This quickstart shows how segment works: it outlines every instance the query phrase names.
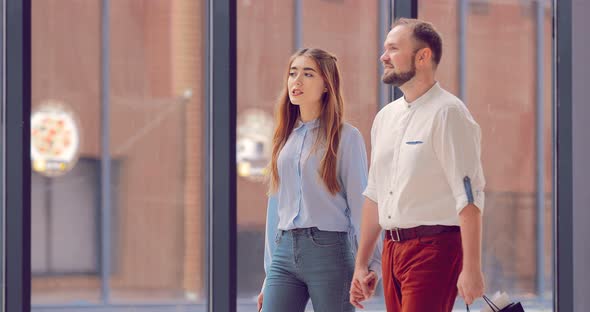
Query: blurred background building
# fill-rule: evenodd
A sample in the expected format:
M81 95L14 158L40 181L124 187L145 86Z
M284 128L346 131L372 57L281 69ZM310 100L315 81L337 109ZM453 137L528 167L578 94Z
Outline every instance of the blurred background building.
M204 308L208 299L207 209L208 123L209 69L208 3L195 0L110 0L108 12L104 12L104 0L31 0L31 114L53 109L55 115L43 115L47 124L32 125L32 149L74 142L75 155L65 162L58 173L34 164L31 179L31 282L33 311L66 311L72 305L82 312L85 306L114 305L164 306L181 311ZM443 87L462 98L483 130L483 164L487 182L484 222L483 264L489 292L504 290L547 311L553 311L554 204L553 181L555 62L553 34L554 2L547 0L417 0L417 17L432 22L443 36L445 46L437 77ZM382 42L396 13L396 1L324 0L237 0L237 124L236 128L237 192L237 213L237 309L252 309L264 278L263 259L266 187L262 177L269 156L275 102L285 80L289 56L300 47L318 47L335 53L342 72L347 121L360 129L370 153L370 128L375 114L391 100L393 92L380 82ZM70 133L52 136L60 120L72 124ZM373 302L381 308L381 293Z
M55 178L34 171L32 179L32 304L65 304L73 302L101 302L101 244L106 243L111 260L109 289L111 302L203 301L205 273L203 176L204 130L206 118L204 83L205 30L203 2L192 0L115 0L110 2L109 64L101 64L101 0L41 0L32 2L32 98L33 112L49 100L61 101L79 121L80 146L78 163L68 172ZM419 1L418 17L432 22L444 37L444 53L437 77L443 87L461 96L483 129L483 161L487 182L484 246L484 264L489 290L506 290L522 296L537 296L536 275L540 270L546 279L551 281L551 119L552 9L550 1L465 1L465 24L460 26L461 0ZM336 54L342 71L347 121L358 127L370 147L369 131L375 115L388 99L380 96L380 56L383 38L389 26L380 24L383 7L379 1L305 1L237 0L238 155L247 155L239 162L237 183L238 243L238 298L251 301L259 292L264 275L262 264L267 191L256 168L264 167L272 132L273 110L278 93L283 86L290 54L298 47L320 47ZM537 236L536 181L536 119L543 116L543 219L547 225L542 237ZM108 135L111 161L110 198L102 198L100 184L101 136ZM108 66L110 77L108 101L101 102L101 66ZM103 201L109 201L111 216L108 227L101 223L99 212ZM537 50L537 5L541 5L543 46ZM544 267L538 269L536 251L538 239L545 245ZM542 79L542 113L537 115L536 79ZM111 107L107 124L100 120L101 104ZM540 52L545 70L539 78L535 59ZM101 242L101 231L111 231L111 242ZM542 295L551 297L551 282L547 282ZM248 133L261 134L261 140L253 139ZM257 163L248 154L257 155L263 159ZM464 54L460 53L462 39Z

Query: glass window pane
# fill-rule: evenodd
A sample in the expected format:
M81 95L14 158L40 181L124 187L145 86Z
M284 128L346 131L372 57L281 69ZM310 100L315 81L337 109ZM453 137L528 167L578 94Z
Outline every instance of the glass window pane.
M368 147L371 124L379 106L379 54L382 44L379 40L379 33L384 27L378 24L379 16L378 1L359 2L353 1L304 1L282 2L266 0L262 1L238 1L238 80L238 122L237 126L238 162L238 311L253 310L265 276L263 267L264 239L267 197L267 187L261 175L269 160L272 136L274 128L274 109L279 93L284 86L289 57L296 51L296 40L301 40L301 47L311 47L324 49L336 55L343 79L343 88L345 104L345 120L360 130Z
M102 1L42 0L32 2L32 56L33 60L32 104L32 155L34 171L32 179L32 308L80 304L89 308L116 304L134 311L153 309L154 305L171 309L188 306L202 308L206 307L206 189L204 183L206 106L205 95L206 7L202 1L184 0L125 0L109 1L108 22L108 64L102 61ZM103 72L108 72L108 86L102 84ZM107 222L103 222L104 211L109 211ZM107 106L109 115L101 115ZM111 238L103 241L105 232ZM102 279L106 269L108 279Z
M95 303L100 302L100 253L99 216L100 206L100 144L100 0L82 2L81 1L35 1L32 5L32 104L31 136L33 169L31 180L32 220L32 304L54 304L80 302ZM62 164L69 169L64 172L58 168Z
M537 20L537 1L473 1L438 0L434 1L419 1L419 18L432 22L444 36L443 59L437 74L443 87L458 95L464 90L464 101L482 128L482 158L486 180L486 212L484 216L483 243L483 263L488 293L504 291L527 302L529 308L539 307L546 311L552 310L552 257L553 253L552 230L552 175L551 166L552 134L551 130L552 68L551 32L552 12L550 1L541 1L540 20ZM464 2L465 37L461 38L460 6ZM537 46L537 25L540 25L541 45ZM460 86L461 68L464 68L464 86ZM537 152L536 139L542 144L541 155ZM461 43L465 50L465 58L460 58ZM541 68L535 61L539 54ZM536 93L537 82L542 93Z
M368 148L370 140L370 129L375 115L379 107L378 88L381 83L379 74L379 54L381 50L382 44L378 39L383 26L379 24L379 12L378 1L359 2L353 1L329 1L317 0L315 1L303 1L302 34L304 47L318 47L334 53L337 57L343 79L343 87L345 103L345 120L360 130Z
M238 233L237 256L237 271L238 309L251 310L256 307L244 307L245 304L255 304L255 299L260 291L264 277L263 261L264 245L264 230L267 200L266 193L266 185L263 181L262 170L269 160L274 120L274 105L282 84L288 58L293 50L293 6L291 2L266 0L262 1L237 1L237 112L237 158L238 162L237 195L237 229Z

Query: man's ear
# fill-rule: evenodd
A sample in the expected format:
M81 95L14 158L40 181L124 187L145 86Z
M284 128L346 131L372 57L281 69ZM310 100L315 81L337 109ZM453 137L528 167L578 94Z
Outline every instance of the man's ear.
M428 48L424 48L420 53L420 60L423 60L428 59L432 57L432 51Z
M432 59L432 50L429 48L422 48L417 54L417 61L420 62L426 61Z

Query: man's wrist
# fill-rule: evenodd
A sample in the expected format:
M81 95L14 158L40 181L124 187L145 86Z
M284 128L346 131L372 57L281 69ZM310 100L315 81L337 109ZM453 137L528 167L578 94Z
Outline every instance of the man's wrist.
M463 267L463 271L474 272L481 272L482 270L482 268L480 264L474 263L464 263Z

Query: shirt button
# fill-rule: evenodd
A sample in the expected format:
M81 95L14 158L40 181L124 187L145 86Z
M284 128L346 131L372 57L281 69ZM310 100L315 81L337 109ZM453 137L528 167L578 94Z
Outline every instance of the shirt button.
M391 219L391 216L388 216L388 219Z
M391 195L393 195L393 192L391 191L388 193Z

